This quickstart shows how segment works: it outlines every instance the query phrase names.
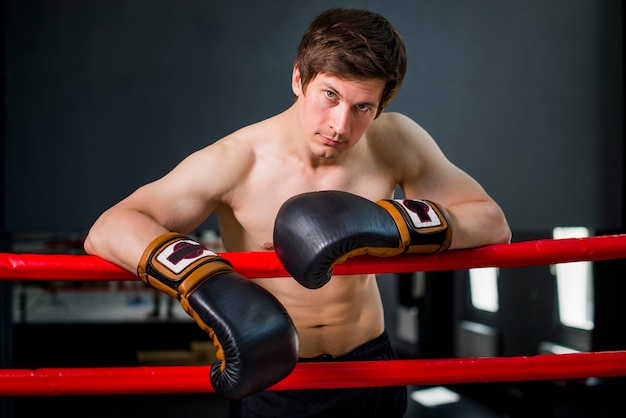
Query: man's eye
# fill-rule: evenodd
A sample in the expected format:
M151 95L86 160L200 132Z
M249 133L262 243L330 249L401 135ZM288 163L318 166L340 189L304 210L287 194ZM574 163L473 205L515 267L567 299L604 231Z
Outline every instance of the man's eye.
M330 91L326 90L328 91L325 91L325 94L327 98L332 99L336 99L336 94L334 92Z
M360 111L365 112L369 110L370 108L369 106L364 104L359 104L361 105L357 105L357 109Z

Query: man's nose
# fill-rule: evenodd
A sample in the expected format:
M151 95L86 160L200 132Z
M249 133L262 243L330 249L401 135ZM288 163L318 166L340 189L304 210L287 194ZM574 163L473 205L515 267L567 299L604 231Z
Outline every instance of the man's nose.
M332 112L331 127L337 134L342 135L347 133L350 129L350 123L351 113L349 107L343 105L339 105L334 108Z

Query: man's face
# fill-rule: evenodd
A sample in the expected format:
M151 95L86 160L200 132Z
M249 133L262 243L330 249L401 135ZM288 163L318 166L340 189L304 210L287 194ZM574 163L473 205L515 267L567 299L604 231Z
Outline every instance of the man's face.
M323 158L335 158L347 149L357 143L376 115L385 84L384 80L379 79L361 80L350 80L321 72L311 80L304 91L300 78L299 72L296 67L293 74L292 85L294 93L297 97L297 115L299 126L303 134L309 141L312 152L316 155Z

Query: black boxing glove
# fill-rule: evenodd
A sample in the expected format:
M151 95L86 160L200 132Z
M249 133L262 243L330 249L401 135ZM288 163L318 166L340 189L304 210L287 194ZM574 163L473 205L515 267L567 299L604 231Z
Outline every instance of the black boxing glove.
M353 194L339 191L320 191L297 195L287 200L280 208L275 223L273 240L276 254L287 271L301 284L310 289L318 288L329 282L335 264L344 262L349 257L366 254L384 257L407 253L431 253L448 249L451 243L452 231L447 211L437 203L426 200L388 199L375 202Z
M286 310L274 296L263 288L235 272L229 262L184 235L173 233L168 233L156 238L145 250L138 267L138 275L147 284L179 300L183 308L212 339L217 348L217 361L211 366L210 379L216 393L230 399L237 399L265 389L286 377L293 369L298 359L299 343L297 332Z

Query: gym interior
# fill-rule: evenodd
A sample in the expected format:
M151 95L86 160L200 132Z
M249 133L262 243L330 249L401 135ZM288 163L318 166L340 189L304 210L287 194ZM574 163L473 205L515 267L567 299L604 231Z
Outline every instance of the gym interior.
M623 2L616 0L492 1L321 1L306 3L280 0L267 4L246 0L228 2L148 0L70 2L57 0L2 0L3 96L2 199L1 211L2 252L83 255L82 242L97 215L139 186L168 172L182 157L242 126L278 113L291 102L290 78L293 55L307 23L317 13L334 6L370 8L386 16L398 29L407 45L408 71L403 88L388 110L406 113L426 128L453 162L476 178L505 211L513 233L513 242L621 234L626 230L626 152L624 144ZM400 357L407 359L531 356L549 354L626 350L622 321L626 316L626 259L593 262L382 274L377 277L385 308L385 324ZM178 304L137 281L0 281L0 367L18 369L211 364L216 352L211 342ZM409 386L408 417L624 417L626 377L575 379ZM227 402L213 393L155 395L0 397L0 417L19 418L54 412L67 417L174 417L227 416ZM219 252L221 244L217 222L212 216L196 232L197 238Z

